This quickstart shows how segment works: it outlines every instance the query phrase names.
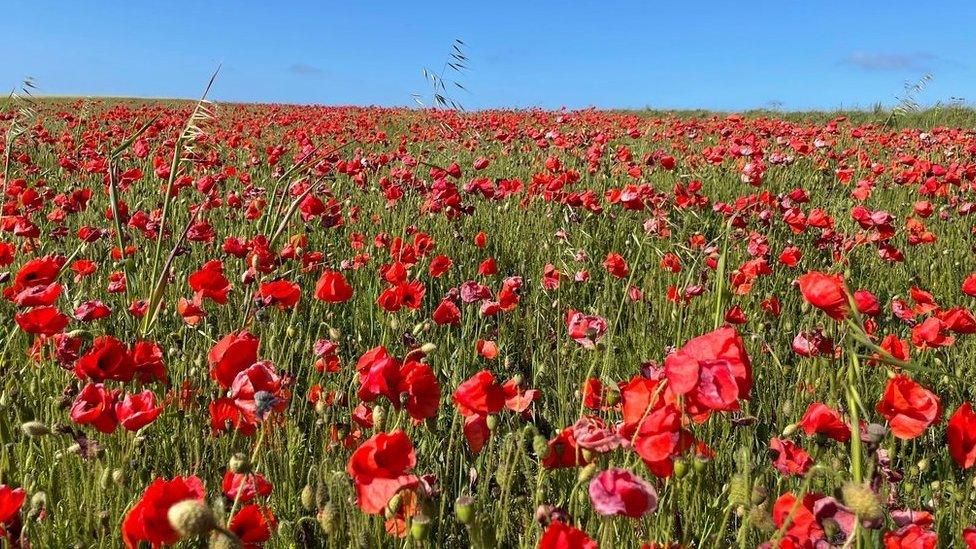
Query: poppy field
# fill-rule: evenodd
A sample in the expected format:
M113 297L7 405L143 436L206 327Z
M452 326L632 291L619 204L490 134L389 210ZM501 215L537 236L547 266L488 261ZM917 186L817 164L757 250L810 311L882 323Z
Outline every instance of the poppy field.
M458 111L75 99L0 103L3 173L0 224L0 535L8 547L516 547L520 548L671 547L896 548L976 547L976 411L976 134L970 112L888 117L868 113L788 115L579 111Z

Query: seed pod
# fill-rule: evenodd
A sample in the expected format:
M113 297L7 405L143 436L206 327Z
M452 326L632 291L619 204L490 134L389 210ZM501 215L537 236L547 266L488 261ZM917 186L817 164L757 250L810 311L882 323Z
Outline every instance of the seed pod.
M590 481L595 475L597 471L597 463L591 463L580 470L578 474L578 481L580 484L584 484Z

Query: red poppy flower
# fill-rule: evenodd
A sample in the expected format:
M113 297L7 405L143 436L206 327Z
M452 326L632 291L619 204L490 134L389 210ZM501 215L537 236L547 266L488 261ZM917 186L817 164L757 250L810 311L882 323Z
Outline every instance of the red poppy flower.
M959 467L969 470L976 462L976 416L969 402L963 402L948 420L947 439L950 454Z
M75 374L81 379L90 379L96 381L114 380L126 382L131 381L135 373L135 366L128 349L122 342L111 336L98 336L94 341L91 349L77 361L75 368Z
M61 332L71 320L68 316L63 314L54 306L46 306L44 307L36 307L25 313L17 313L14 318L20 329L26 333L47 336L51 336Z
M222 388L229 388L238 374L256 362L259 340L248 331L243 330L239 332L232 332L217 342L208 354L208 363L210 367L210 374L212 378L218 381Z
M118 425L118 419L116 415L116 401L121 391L116 390L112 391L106 389L102 383L88 383L77 396L70 410L70 418L76 423L83 425L90 424L99 431L105 433L113 433Z
M13 489L3 483L0 487L0 537L5 537L9 534L6 529L19 522L19 513L24 501L26 497L26 493L24 489L20 488Z
M597 513L605 516L618 515L633 518L639 518L655 511L657 507L657 492L647 481L624 469L611 468L600 473L590 481L588 492L592 503Z
M259 290L258 294L262 302L266 305L272 305L282 310L290 309L296 305L300 298L301 293L300 286L296 283L285 280L277 280L275 281L261 284Z
M150 383L156 381L164 382L167 380L166 369L163 359L163 354L161 349L156 343L148 341L139 341L134 344L131 350L131 355L136 378L142 383Z
M822 434L829 438L845 443L850 439L851 431L847 424L842 421L839 413L835 410L821 403L814 403L810 404L798 425L809 437L815 434Z
M324 271L316 283L315 297L320 300L330 303L339 303L347 301L353 296L353 289L348 283L345 278L341 273L333 271Z
M155 394L151 391L147 390L137 394L126 394L122 401L115 404L115 414L123 428L130 431L136 431L154 421L163 410L163 406L156 406Z
M222 492L225 498L231 501L237 500L241 503L247 503L258 497L265 497L271 494L274 486L264 478L266 477L256 473L251 473L247 474L235 473L229 470L225 472L222 483Z
M256 504L249 504L241 508L232 518L228 529L237 536L243 544L243 549L257 549L270 539L273 531L277 529L277 521L270 508L260 506Z
M738 399L748 399L752 384L751 364L742 340L734 328L727 326L689 340L683 347L665 358L664 369L672 391L677 394L688 394L692 402L706 409L731 411L739 409Z
M904 375L897 375L889 381L882 399L877 403L876 410L888 421L894 435L902 439L912 439L921 435L925 429L937 420L941 411L939 398L934 394Z
M432 319L439 325L456 325L460 324L461 318L461 312L457 305L452 301L448 299L444 299L433 312Z
M848 314L849 304L842 277L838 275L830 275L815 271L811 271L799 277L797 281L804 298L810 304L822 310L829 316L835 320L844 320Z
M589 537L586 533L563 522L558 520L553 520L546 529L540 539L538 549L598 549L598 544Z
M225 304L231 288L229 281L224 275L223 263L219 260L213 260L204 264L202 268L189 276L188 282L192 290L203 298L210 299L219 304Z
M172 527L167 516L170 508L177 503L190 499L202 500L206 497L203 482L197 476L181 477L177 476L171 480L156 479L146 489L139 501L128 511L122 524L122 533L123 541L129 549L137 549L140 541L146 541L155 548L164 545L171 545L180 540L180 535Z
M616 278L621 279L627 277L629 273L629 267L621 255L617 253L611 252L606 257L603 263L603 265L607 272Z
M358 505L362 511L368 514L381 514L392 497L401 490L416 487L419 481L417 477L408 472L417 464L412 442L402 430L391 433L379 433L368 439L354 451L348 463L347 470L355 485Z

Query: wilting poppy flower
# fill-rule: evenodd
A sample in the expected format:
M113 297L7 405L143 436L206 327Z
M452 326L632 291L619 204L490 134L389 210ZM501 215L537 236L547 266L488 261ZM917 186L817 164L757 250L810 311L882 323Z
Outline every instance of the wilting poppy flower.
M163 410L163 406L156 406L155 394L151 391L147 390L137 394L126 394L122 401L115 404L115 413L122 427L130 431L136 431L154 421Z
M888 420L893 434L897 437L903 439L912 439L921 435L925 429L937 420L940 414L940 402L938 397L905 375L897 375L889 381L883 396L876 406L877 411Z
M841 321L847 316L849 305L843 279L840 275L830 275L815 271L811 271L801 276L797 280L801 292L805 300L812 305L822 310L829 316L835 320Z
M947 439L950 454L959 467L969 470L976 462L976 416L969 402L963 402L948 420Z
M256 362L259 340L248 331L243 330L239 332L232 332L217 342L208 354L208 361L210 368L210 374L212 378L218 381L223 388L229 388L238 374Z
M607 328L607 322L604 318L594 315L584 315L583 313L570 309L567 314L566 321L569 337L587 349L594 349L596 345L603 336Z
M408 472L417 464L412 442L402 430L391 433L379 433L368 439L354 451L348 463L347 470L355 485L357 496L357 504L364 513L371 514L378 514L383 512L392 497L401 490L416 487L419 481L417 477Z
M349 300L353 294L353 289L348 283L342 274L334 271L324 271L320 277L316 285L315 296L318 299L330 303L340 303Z
M546 529L540 539L538 549L597 549L598 545L586 533L563 522L558 520L553 520Z
M632 518L639 518L656 510L657 506L657 494L654 488L648 482L625 469L611 468L600 473L590 481L588 492L595 510L602 515L620 515Z
M773 465L781 474L789 476L803 476L814 464L813 460L809 454L791 441L774 437L770 440L769 447L773 454Z
M139 501L128 511L122 524L122 533L123 541L129 549L136 549L141 541L147 542L154 547L173 544L180 540L180 535L171 526L168 517L169 508L184 500L202 500L206 497L203 482L197 476L181 477L177 476L171 480L156 479L146 489Z

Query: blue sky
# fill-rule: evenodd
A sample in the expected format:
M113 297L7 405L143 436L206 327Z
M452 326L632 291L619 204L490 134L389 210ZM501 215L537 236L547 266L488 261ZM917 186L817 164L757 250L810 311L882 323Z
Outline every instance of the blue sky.
M333 104L414 105L411 93L431 94L421 69L442 69L456 37L466 42L470 68L459 80L470 92L456 90L450 95L469 109L505 107L705 108L739 110L778 103L788 110L869 106L879 101L890 104L906 82L931 72L933 79L921 97L926 103L958 97L976 103L976 5L971 1L911 2L899 1L707 1L661 2L561 1L402 2L117 0L4 0L0 23L0 88L11 88L29 74L45 94L193 97L199 94L217 63L224 64L212 96L222 100Z

